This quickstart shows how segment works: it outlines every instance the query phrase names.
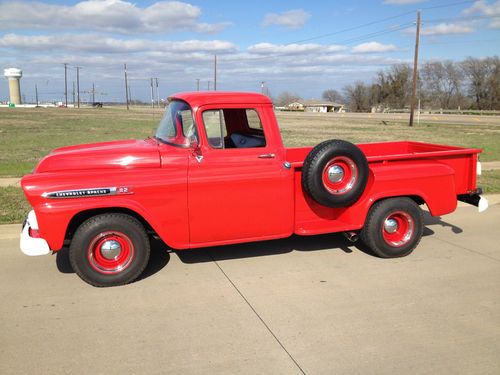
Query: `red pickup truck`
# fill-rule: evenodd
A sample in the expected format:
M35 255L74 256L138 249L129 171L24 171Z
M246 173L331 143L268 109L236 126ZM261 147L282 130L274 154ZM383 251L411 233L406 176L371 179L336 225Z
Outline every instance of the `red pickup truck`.
M479 150L408 141L360 144L356 145L342 140L328 140L314 147L284 148L271 101L265 96L251 93L198 92L176 94L171 97L155 136L142 140L116 141L58 148L41 160L32 173L23 177L21 185L32 208L23 226L20 247L26 255L43 255L69 245L69 256L72 267L83 280L95 286L114 286L130 282L139 276L148 263L151 235L157 236L175 250L283 238L294 234L303 235L343 232L353 241L358 237L379 257L408 256L420 241L424 225L420 205L425 204L434 217L455 211L458 199L486 209L487 203L476 186Z

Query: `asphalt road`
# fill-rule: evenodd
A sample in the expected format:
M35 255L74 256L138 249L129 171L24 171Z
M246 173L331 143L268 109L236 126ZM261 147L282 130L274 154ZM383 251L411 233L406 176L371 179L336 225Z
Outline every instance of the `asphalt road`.
M441 219L427 217L425 236L416 251L409 257L390 260L379 259L363 252L338 235L308 237L169 254L161 245L156 244L153 261L144 278L128 286L103 289L90 287L71 272L65 254L33 258L22 255L18 249L19 226L0 226L0 374L121 374L125 373L192 374L210 373L225 374L431 374L500 374L500 207L497 203L481 215L472 207L464 207Z
M416 126L418 121L425 123L449 124L456 125L477 125L500 126L500 116L478 115L432 114L421 113L419 120L417 116L413 119ZM280 117L291 117L299 115L303 117L309 116L314 117L319 117L330 116L338 118L339 117L349 119L369 120L380 121L408 121L409 117L409 113L358 113L354 112L340 113L326 113L328 114L318 113L302 112L298 113L294 112L277 112Z

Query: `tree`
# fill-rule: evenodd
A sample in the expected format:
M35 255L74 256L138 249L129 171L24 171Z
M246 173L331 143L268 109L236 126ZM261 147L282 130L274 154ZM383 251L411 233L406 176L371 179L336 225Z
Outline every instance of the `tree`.
M488 69L488 65L486 59L479 59L470 57L461 63L462 68L469 81L468 93L474 102L474 107L477 109L488 109L488 78L489 74Z
M280 93L275 100L275 104L279 106L285 106L291 103L301 100L301 98L299 95L287 91Z
M461 91L461 82L463 81L464 75L463 71L458 64L448 61L443 62L430 62L425 64L421 70L421 74L423 79L423 86L426 97L429 99L431 105L436 105L443 109L456 108L462 106L464 101Z
M333 102L340 103L344 101L344 99L341 93L340 94L337 90L331 89L327 89L329 90L325 90L322 94L322 98L331 102Z
M488 84L489 109L495 110L500 108L500 60L498 56L494 56L496 57L491 57L487 59L490 69L490 73L487 84Z
M370 101L370 94L369 87L362 82L358 81L353 85L348 85L344 87L344 91L348 106L349 109L354 112L365 112L371 110Z

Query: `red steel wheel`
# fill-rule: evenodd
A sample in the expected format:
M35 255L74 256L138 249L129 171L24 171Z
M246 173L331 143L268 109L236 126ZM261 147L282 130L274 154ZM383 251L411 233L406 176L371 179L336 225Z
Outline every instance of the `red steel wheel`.
M392 258L405 256L410 254L418 244L423 234L424 224L422 211L417 203L413 200L407 197L396 197L382 200L375 203L371 208L366 219L365 224L360 233L360 237L363 243L377 255L383 258Z
M382 234L384 239L390 246L399 247L403 246L408 243L411 239L414 233L414 221L412 217L406 212L402 211L395 211L397 212L390 213L385 219L382 226Z
M350 191L356 183L358 176L358 169L354 161L348 157L338 156L328 162L323 169L322 176L322 180L325 187L331 194L337 195L344 194Z
M148 262L150 254L150 242L145 229L141 222L134 217L121 213L105 213L88 218L80 225L71 239L69 250L69 258L73 269L82 280L94 286L105 287L127 284L135 280L144 270Z
M98 272L105 274L116 274L126 269L131 263L133 259L135 250L133 243L128 236L123 233L115 231L108 231L96 235L91 241L88 248L87 253L88 260L91 266Z
M368 181L369 171L367 159L363 152L355 145L349 142L341 140L331 140L320 143L309 152L303 163L301 180L303 191L316 202L327 207L346 207L353 204L360 198L364 191Z

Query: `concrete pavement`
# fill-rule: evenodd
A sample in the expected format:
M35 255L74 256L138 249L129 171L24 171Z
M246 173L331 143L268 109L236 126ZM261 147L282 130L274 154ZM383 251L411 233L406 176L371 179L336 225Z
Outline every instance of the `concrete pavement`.
M18 249L19 225L0 226L0 374L35 373L108 374L121 373L196 374L207 373L236 374L366 374L409 373L498 374L500 370L500 253L499 239L500 204L479 215L474 207L459 207L457 212L439 219L427 216L425 235L416 251L407 258L384 260L368 255L338 235L305 237L169 254L159 242L154 245L153 260L143 279L123 287L101 289L88 286L71 271L65 254L32 258L22 255Z

